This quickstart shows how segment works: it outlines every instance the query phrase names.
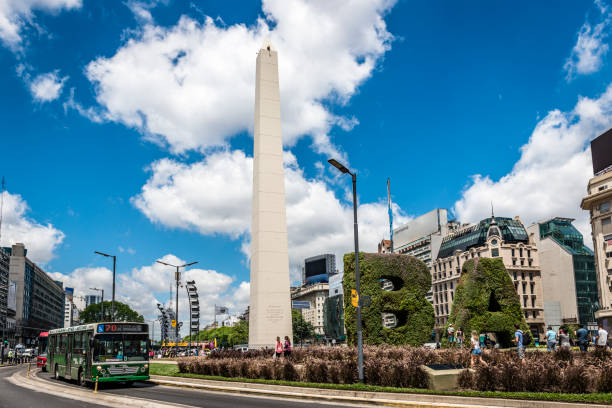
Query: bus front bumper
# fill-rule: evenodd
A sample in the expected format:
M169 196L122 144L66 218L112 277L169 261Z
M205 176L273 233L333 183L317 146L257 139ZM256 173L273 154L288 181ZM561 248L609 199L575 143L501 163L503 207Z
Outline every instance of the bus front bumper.
M118 376L98 377L98 382L117 382L138 381L147 381L150 379L149 375L131 375L129 376ZM91 381L95 382L97 378L93 377Z

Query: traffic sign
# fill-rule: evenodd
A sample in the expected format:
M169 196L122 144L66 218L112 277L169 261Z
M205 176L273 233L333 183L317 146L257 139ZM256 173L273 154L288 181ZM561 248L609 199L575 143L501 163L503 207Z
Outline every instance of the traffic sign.
M171 323L171 325L172 327L176 327L176 320L172 320Z
M357 307L358 307L359 297L356 290L352 288L351 293L351 302L352 306Z
M309 309L310 307L310 302L308 301L292 301L292 308L295 309Z
M598 326L597 322L588 322L587 326L589 331L596 331L598 330Z
M361 299L361 307L367 307L371 305L372 301L371 297L369 296L364 295Z

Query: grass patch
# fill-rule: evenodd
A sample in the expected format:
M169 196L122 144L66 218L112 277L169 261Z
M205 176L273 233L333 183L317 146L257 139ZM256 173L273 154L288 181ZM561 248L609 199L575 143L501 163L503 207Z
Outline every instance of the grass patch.
M150 363L149 368L149 375L155 375L174 376L179 374L179 370L177 364L170 364Z
M592 403L612 405L612 393L573 394L555 393L520 392L476 391L436 391L424 389L386 387L363 384L345 384L313 383L258 379L234 378L184 373L178 373L178 366L165 364L150 364L150 375L159 375L220 381L253 383L290 386L308 388L333 389L342 390L420 394L441 395L467 397L495 398L529 400L551 401L579 403Z

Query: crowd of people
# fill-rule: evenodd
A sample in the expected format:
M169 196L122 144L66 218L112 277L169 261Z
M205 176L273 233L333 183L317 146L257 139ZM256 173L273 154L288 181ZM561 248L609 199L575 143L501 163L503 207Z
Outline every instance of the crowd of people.
M559 349L564 349L571 350L573 345L578 346L581 352L586 352L592 344L596 349L605 349L609 348L608 339L608 333L600 323L597 331L591 336L584 325L574 331L574 339L571 338L569 328L562 326L555 332L550 325L545 335L546 345L549 352ZM486 365L486 362L482 358L483 348L499 348L499 343L495 340L494 334L480 333L473 329L469 341L469 345L471 352L471 365L481 364ZM512 340L516 348L518 357L523 363L525 360L525 349L532 341L530 332L523 332L519 325L515 325L515 332ZM451 348L456 347L463 348L465 343L464 334L464 330L460 327L456 330L451 323L447 329L447 339Z

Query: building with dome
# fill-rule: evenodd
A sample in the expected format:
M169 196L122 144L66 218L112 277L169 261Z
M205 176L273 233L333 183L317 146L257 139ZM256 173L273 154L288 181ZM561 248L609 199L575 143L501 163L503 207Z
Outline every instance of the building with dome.
M442 240L437 259L433 262L431 271L434 300L435 328L438 333L443 333L451 311L455 290L458 284L464 262L474 258L501 258L514 284L527 323L536 339L544 333L545 321L543 304L541 275L537 248L530 238L520 218L497 217L493 215L475 224L465 225Z

